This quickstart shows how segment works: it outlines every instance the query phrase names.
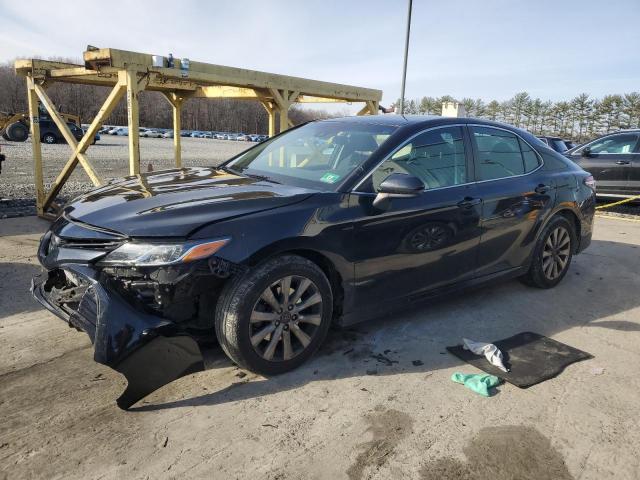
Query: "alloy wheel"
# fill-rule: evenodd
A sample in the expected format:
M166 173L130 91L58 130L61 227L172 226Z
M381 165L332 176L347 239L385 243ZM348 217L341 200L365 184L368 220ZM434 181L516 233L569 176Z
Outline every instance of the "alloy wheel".
M265 360L274 362L290 360L300 354L309 346L317 332L322 321L323 303L322 297L318 288L313 281L303 276L291 275L282 278L274 282L263 291L253 308L250 319L250 340L255 351Z
M571 238L569 233L566 228L559 226L552 231L546 240L542 254L542 269L546 278L550 280L555 280L562 274L567 266L570 257L571 249Z

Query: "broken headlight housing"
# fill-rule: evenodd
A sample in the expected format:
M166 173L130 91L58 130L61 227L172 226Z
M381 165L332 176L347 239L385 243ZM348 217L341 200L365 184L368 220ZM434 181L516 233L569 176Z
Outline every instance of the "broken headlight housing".
M129 242L125 243L111 252L97 264L103 266L158 266L189 262L208 257L214 254L230 241L229 237L224 239L197 241L178 243L161 243Z

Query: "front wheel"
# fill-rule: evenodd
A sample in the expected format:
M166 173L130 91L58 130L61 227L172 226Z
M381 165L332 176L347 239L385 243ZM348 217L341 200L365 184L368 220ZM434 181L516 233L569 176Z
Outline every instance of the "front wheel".
M576 242L575 228L564 216L555 216L544 229L535 247L531 265L528 272L521 279L525 284L541 288L551 288L557 285L566 274L570 266Z
M311 261L295 255L284 255L269 260L228 283L222 293L215 312L216 335L225 353L238 365L254 372L267 375L283 373L299 366L316 352L326 335L332 318L333 302L330 284L321 269Z

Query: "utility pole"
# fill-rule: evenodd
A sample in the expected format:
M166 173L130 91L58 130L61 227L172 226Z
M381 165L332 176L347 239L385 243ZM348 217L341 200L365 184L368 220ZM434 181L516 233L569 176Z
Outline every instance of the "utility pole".
M410 36L410 32L412 9L412 0L408 0L408 9L407 18L406 35L404 55L404 60L402 82L401 93L400 108L399 112L401 115L404 113L405 95L405 90L407 67L408 55Z

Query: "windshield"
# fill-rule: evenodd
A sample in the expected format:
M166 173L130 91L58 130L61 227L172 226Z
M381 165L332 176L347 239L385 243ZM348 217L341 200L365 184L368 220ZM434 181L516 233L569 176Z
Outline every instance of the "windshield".
M371 155L397 128L393 126L351 122L326 121L313 122L285 133L250 150L227 165L230 170L248 175L262 176L281 183L323 190L334 190L355 169L366 161Z

